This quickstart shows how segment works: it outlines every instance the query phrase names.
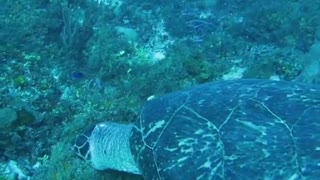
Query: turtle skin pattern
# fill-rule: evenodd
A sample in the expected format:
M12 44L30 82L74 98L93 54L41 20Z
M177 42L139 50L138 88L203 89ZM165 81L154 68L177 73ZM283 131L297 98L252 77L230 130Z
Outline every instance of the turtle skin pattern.
M139 117L134 126L130 140L132 152L145 179L216 179L232 180L239 179L279 179L293 180L298 179L318 179L320 175L320 87L301 83L281 81L261 80L233 80L229 81L221 81L200 85L190 89L168 94L147 102L143 108Z

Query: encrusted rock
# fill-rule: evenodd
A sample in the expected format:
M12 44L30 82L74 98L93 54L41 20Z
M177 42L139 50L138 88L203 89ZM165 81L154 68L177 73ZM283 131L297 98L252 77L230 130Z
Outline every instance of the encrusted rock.
M4 129L7 128L12 127L12 126L17 119L18 118L17 113L14 109L6 107L2 108L0 108L0 129Z

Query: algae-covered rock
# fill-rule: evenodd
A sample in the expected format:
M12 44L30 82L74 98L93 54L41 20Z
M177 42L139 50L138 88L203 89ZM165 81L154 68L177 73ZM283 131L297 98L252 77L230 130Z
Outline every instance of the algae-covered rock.
M17 120L18 122L19 127L21 125L30 125L36 122L35 112L30 111L32 110L28 110L24 108L20 110L17 112L18 118Z
M17 113L14 109L6 107L5 107L0 109L0 129L4 129L12 127L14 123L17 119L18 115L17 117Z

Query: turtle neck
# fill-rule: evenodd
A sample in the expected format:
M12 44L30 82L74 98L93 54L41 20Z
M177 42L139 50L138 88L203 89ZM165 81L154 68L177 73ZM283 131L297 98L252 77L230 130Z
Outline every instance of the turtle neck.
M90 144L91 164L94 168L99 170L110 169L132 173L137 174L141 174L138 168L130 149L130 137L133 126L132 124L123 124L112 122L105 122L103 123L97 124L91 134L89 142Z

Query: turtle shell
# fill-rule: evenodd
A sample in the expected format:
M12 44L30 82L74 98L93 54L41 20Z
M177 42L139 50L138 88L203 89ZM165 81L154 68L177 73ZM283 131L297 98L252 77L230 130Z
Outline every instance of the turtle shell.
M147 102L143 108L139 117L135 124L130 140L132 152L145 179L271 179L316 179L320 177L320 87L292 82L264 80L234 80L215 82L197 86L193 88L165 95L161 97Z

